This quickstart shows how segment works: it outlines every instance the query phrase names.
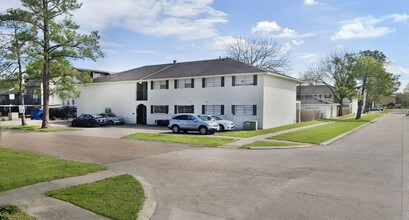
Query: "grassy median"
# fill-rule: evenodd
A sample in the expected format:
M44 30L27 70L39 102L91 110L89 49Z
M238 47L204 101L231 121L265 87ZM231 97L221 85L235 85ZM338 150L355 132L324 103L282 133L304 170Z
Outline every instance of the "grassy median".
M137 140L155 141L173 143L187 144L192 145L210 147L216 147L229 143L236 141L236 140L229 138L220 138L208 136L199 136L187 135L165 134L140 133L137 133L129 135L123 137L124 139Z
M37 183L70 177L83 175L92 172L94 172L107 169L99 165L79 162L65 160L47 156L15 150L0 148L0 192L25 186Z
M380 117L386 113L375 113L367 114L363 116L358 120L353 118L341 120L336 121L336 122L325 125L307 129L275 136L268 139L279 140L297 142L303 143L320 144L330 140L353 129L370 122L375 119Z
M67 128L61 127L57 127L45 128L45 129L38 125L27 125L23 126L21 125L18 125L14 126L0 126L0 129L20 130L28 131L43 132L57 132L66 131L70 131L81 130L79 129Z
M121 175L92 183L79 185L67 188L47 192L46 195L68 202L101 215L115 219L124 220L133 219L137 219L137 215L140 209L142 208L144 200L144 191L142 185L130 175Z

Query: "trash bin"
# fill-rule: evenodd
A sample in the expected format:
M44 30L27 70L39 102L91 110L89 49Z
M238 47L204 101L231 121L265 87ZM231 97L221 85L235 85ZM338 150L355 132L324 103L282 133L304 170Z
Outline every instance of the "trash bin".
M243 130L257 130L257 121L246 121L244 122L243 123Z

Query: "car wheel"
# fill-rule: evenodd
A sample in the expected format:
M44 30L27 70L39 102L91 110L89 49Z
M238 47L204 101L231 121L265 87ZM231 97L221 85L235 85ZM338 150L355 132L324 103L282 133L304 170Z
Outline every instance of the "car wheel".
M87 125L87 127L92 127L92 123L90 122L88 122Z
M222 133L223 132L225 131L225 127L223 125L219 125L219 129Z
M172 132L175 133L179 133L180 129L179 126L175 125L173 126L172 127Z
M113 125L114 123L111 119L108 123L109 125Z
M74 121L73 120L71 126L74 127L76 127L76 122Z
M208 131L206 127L202 126L200 127L199 128L199 133L203 135L207 134Z

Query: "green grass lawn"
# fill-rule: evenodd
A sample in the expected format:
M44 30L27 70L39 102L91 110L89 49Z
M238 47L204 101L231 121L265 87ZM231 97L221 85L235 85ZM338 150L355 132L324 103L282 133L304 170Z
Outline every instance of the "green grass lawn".
M215 135L219 136L224 136L231 137L246 138L261 135L278 132L279 131L291 129L311 125L323 123L325 121L309 121L311 122L306 122L288 125L273 128L267 129L258 130L246 131L236 131L226 132L222 133L220 132Z
M250 149L250 147L272 147L281 148L291 146L295 146L300 144L288 143L282 142L264 141L258 141L245 145L239 148L244 149Z
M320 144L324 142L332 139L355 128L360 126L373 120L385 114L386 113L371 113L373 114L362 115L361 119L357 120L353 118L349 119L340 120L333 123L321 126L293 132L280 135L269 138L269 139L290 141L303 143Z
M63 189L55 190L47 192L46 195L65 201L69 202L83 208L91 211L111 218L120 220L137 219L137 215L143 204L144 200L144 191L142 185L130 175L122 175L120 176L114 177L92 183L75 186Z
M22 130L28 131L45 132L55 132L66 131L70 131L81 130L79 129L68 128L60 127L53 127L45 129L41 128L41 126L35 125L26 125L24 126L18 125L16 126L0 126L0 129L5 129Z
M47 156L10 149L0 148L0 192L42 182L53 180L82 175L92 172L94 172L106 169L99 165L65 160Z
M128 135L122 138L133 140L142 140L153 141L166 142L186 144L201 146L210 147L216 147L229 143L233 142L236 140L229 138L221 138L205 136L205 137L189 135L162 134L142 133L137 133L129 135Z
M35 218L29 215L21 210L17 207L13 205L2 205L4 206L0 206L0 219L3 220L9 220L7 219L14 220L35 220Z

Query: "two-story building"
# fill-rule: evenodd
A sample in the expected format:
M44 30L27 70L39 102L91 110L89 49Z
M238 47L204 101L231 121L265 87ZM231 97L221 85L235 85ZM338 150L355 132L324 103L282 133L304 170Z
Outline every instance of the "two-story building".
M300 81L289 76L275 73L248 65L229 58L210 60L165 64L146 66L94 79L93 83L85 87L80 85L81 96L76 101L78 113L97 113L107 111L111 111L124 118L127 124L147 124L154 125L160 120L167 120L172 114L185 113L214 114L233 121L238 129L242 128L243 122L248 121L257 121L258 127L264 129L289 124L296 123L296 86Z

